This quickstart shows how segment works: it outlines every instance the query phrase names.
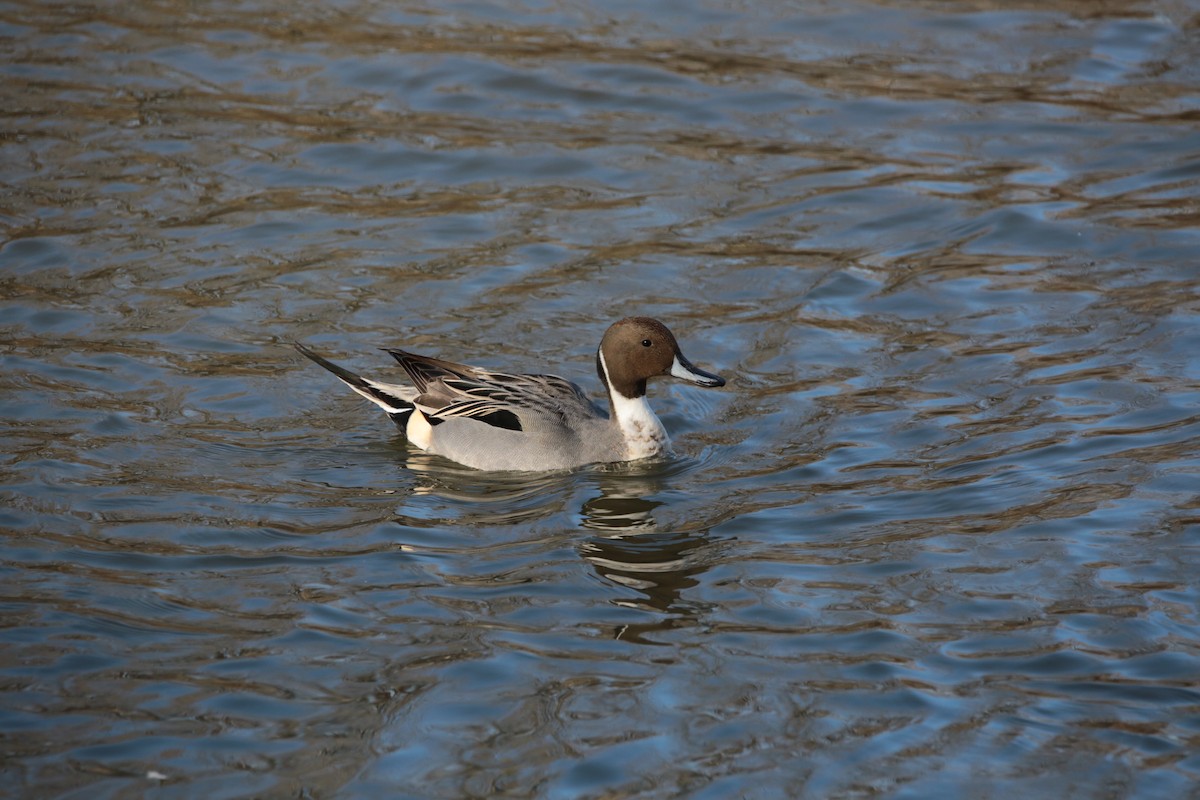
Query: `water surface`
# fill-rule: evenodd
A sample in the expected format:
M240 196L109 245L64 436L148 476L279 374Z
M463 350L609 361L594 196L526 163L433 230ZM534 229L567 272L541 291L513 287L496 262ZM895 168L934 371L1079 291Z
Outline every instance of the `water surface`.
M14 797L180 797L1181 797L1200 781L1200 266L1200 17L1184 3L708 3L285 4L259 3L9 4L0 6L3 198L0 214L0 575L0 771ZM631 312L666 320L693 361L730 379L723 391L660 383L651 398L676 442L674 459L548 475L485 475L412 451L385 418L287 346L298 339L367 373L394 376L381 344L477 363L569 374L595 392L594 349L607 324Z

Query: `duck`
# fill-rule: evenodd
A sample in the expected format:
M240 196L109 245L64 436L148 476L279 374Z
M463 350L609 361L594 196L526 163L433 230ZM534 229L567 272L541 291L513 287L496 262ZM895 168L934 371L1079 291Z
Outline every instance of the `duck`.
M414 447L477 470L522 472L569 470L592 464L635 461L671 453L670 438L647 400L647 383L654 378L670 377L703 387L723 387L727 381L692 364L683 354L674 334L660 320L634 315L613 323L604 333L596 353L596 370L608 396L608 412L592 401L578 384L554 375L511 373L455 363L398 349L384 348L405 370L412 385L395 384L361 376L329 360L299 342L293 344L300 353L337 377L342 383L386 412Z

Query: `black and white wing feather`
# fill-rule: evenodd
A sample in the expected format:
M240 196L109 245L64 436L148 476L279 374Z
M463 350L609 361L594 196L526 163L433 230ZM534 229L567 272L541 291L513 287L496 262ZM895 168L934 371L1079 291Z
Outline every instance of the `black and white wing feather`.
M512 374L475 368L388 348L389 353L401 364L420 393L413 400L433 425L454 418L471 418L495 427L516 431L526 430L531 419L544 419L547 412L558 418L585 410L589 415L596 414L595 407L578 386L558 376L531 374Z

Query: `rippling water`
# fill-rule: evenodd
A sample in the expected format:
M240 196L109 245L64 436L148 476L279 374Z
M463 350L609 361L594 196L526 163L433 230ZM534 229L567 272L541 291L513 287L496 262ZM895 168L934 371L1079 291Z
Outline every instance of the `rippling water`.
M1183 797L1200 782L1200 14L1183 2L704 3L163 3L2 3L0 331L0 575L0 766L8 792L37 797L1006 797ZM286 345L300 339L364 371L394 374L379 344L473 362L570 374L594 388L592 353L605 326L628 312L664 318L695 362L731 379L721 392L663 383L651 393L678 450L673 460L548 475L480 474L410 450L386 420Z

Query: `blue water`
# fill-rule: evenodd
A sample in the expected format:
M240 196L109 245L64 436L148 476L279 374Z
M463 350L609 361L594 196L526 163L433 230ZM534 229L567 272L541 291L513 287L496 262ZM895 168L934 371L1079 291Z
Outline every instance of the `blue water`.
M0 778L7 794L34 797L890 797L1185 797L1200 780L1200 281L1198 229L1200 73L1194 13L1165 1L1094 7L1052 0L1029 8L972 4L478 4L4 5L0 18L5 125L0 222ZM661 382L650 395L676 446L674 458L558 474L482 474L412 450L386 418L289 347L298 339L365 373L400 380L382 344L489 366L569 375L597 394L593 352L605 327L627 313L664 319L695 363L730 380L722 391Z

